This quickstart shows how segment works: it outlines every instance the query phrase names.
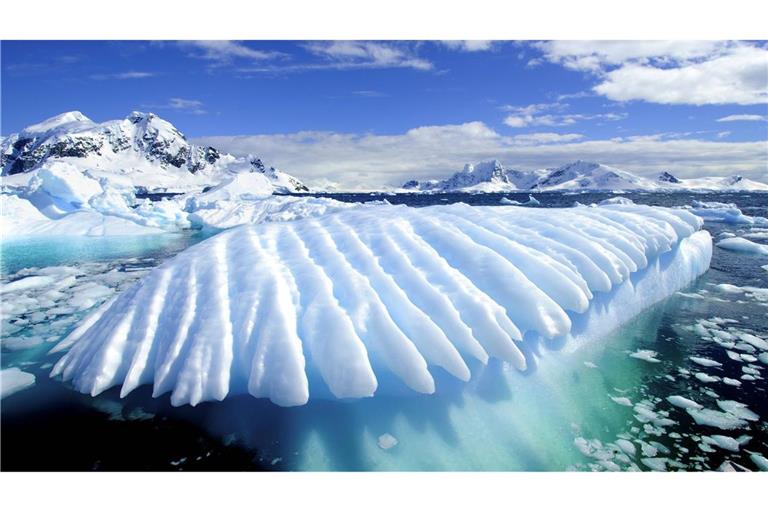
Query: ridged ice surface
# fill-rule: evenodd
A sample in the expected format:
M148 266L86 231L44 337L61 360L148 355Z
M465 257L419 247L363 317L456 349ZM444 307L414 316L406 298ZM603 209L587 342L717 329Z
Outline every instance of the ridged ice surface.
M239 227L220 234L179 254L84 320L55 350L69 349L52 370L84 393L96 394L120 384L122 397L142 384L152 384L154 397L170 392L173 405L224 399L228 394L247 392L285 406L305 404L311 395L353 398L373 396L382 380L395 380L422 394L435 392L434 370L438 367L464 382L471 378L470 366L497 357L522 370L534 363L529 340L577 341L590 333L604 333L689 283L708 268L712 242L698 218L686 211L634 205L612 205L595 208L535 209L512 207L472 207L461 204L421 208L386 206L355 209L304 220Z

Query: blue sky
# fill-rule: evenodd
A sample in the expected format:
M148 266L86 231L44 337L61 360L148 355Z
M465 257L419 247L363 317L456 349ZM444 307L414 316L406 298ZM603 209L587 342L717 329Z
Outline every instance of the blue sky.
M764 180L768 123L768 50L763 42L590 42L401 42L216 41L212 42L72 41L3 41L2 46L2 134L7 135L62 111L79 110L95 121L125 117L132 110L153 111L171 121L190 138L214 143L228 151L257 153L290 172L310 179L394 184L403 177L438 177L460 168L465 161L496 157L512 167L529 168L551 166L579 157L601 160L646 175L666 166L682 175L741 173ZM702 151L714 155L703 162Z

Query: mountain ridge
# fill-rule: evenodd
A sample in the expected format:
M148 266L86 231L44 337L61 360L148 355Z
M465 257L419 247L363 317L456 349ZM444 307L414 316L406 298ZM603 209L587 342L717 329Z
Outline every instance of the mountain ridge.
M228 176L242 172L259 172L268 178L277 193L308 192L309 188L296 178L273 167L266 167L261 160L250 155L246 159L224 153L213 147L193 144L170 122L153 113L133 111L126 118L96 123L79 111L70 111L52 117L4 138L0 144L0 165L4 181L16 182L25 178L16 176L33 173L53 161L64 161L99 176L130 183L135 187L151 191L163 191L176 188L181 190L202 188L216 184Z
M573 190L735 190L768 191L768 184L745 178L739 175L720 177L709 177L685 179L678 178L667 170L661 171L656 179L638 176L628 171L595 162L577 160L558 167L528 171L505 168L498 159L490 159L474 164L466 164L462 171L457 172L443 180L429 180L425 181L409 180L402 185L403 190L419 192L518 192Z

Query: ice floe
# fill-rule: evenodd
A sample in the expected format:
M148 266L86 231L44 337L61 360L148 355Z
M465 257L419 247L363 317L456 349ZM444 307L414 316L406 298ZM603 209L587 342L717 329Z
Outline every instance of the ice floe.
M733 237L724 239L716 243L717 247L732 251L753 254L768 255L768 245L756 243L741 237Z
M651 363L658 363L661 361L655 357L658 355L656 351L650 350L641 349L629 354L630 357L641 360Z
M678 395L675 395L667 397L667 401L673 405L677 407L685 409L689 408L698 409L702 409L703 406L694 401Z
M249 393L286 406L308 402L311 382L321 378L332 396L347 398L372 396L382 376L392 375L417 392L434 393L434 381L429 367L440 367L461 381L471 378L468 362L499 358L522 370L532 362L522 342L523 337L562 345L602 336L658 300L662 300L708 269L712 242L698 218L682 210L626 205L555 210L479 207L458 204L415 209L402 206L370 206L288 223L267 223L231 229L193 247L155 269L147 278L86 319L57 349L68 350L51 372L73 382L76 389L93 395L119 384L123 396L140 385L153 383L155 397L170 391L173 405L224 399L229 393Z
M693 418L696 423L703 425L711 426L725 430L732 430L745 427L747 423L744 419L740 418L729 412L722 412L710 409L697 409L691 408L686 410Z
M0 398L5 398L11 395L34 385L36 380L35 376L31 373L25 372L15 367L0 370Z

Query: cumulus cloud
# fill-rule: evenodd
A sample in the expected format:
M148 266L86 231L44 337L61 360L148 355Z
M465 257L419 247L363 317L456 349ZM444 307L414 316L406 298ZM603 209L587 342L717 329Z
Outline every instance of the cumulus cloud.
M533 44L547 61L596 76L599 82L592 91L616 101L628 101L637 100L655 103L704 105L715 104L733 104L748 105L768 102L768 49L757 43L722 41L548 41Z
M418 127L401 134L385 135L303 131L298 133L228 137L205 137L197 141L237 154L257 154L267 161L312 183L324 180L340 183L346 188L372 188L389 185L396 186L409 179L443 178L462 168L463 164L498 157L507 166L522 169L553 167L578 159L597 161L653 177L661 169L668 169L682 177L740 174L768 182L764 141L730 143L673 135L586 140L578 134L535 134L503 136L482 122L471 122L462 124Z
M763 115L743 114L739 114L735 115L731 115L727 116L717 119L717 122L726 122L749 121L764 121L768 120L768 116Z

